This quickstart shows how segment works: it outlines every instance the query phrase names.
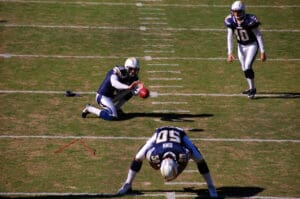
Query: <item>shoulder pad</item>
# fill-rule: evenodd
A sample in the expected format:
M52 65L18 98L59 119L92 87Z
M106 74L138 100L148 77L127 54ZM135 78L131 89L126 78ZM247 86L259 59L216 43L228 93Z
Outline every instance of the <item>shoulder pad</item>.
M119 77L121 75L121 71L119 67L117 66L113 68L114 73L118 75Z
M232 16L230 15L226 16L226 17L224 21L224 25L227 27L232 28L234 25L234 21Z
M245 21L247 25L247 26L252 27L256 27L260 25L260 23L258 19L255 15L250 14L246 14Z

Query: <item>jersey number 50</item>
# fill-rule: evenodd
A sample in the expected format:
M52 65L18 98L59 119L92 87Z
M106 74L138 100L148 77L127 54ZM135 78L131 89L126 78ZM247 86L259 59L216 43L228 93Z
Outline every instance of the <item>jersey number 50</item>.
M172 130L163 130L159 132L157 137L156 140L157 145L158 143L167 142L172 142L181 143L180 134L179 132Z

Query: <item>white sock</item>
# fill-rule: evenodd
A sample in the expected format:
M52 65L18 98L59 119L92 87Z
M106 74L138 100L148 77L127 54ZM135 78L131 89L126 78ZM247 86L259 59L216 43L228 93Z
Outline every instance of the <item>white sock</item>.
M249 89L254 89L255 87L254 79L246 78L247 81L249 86Z
M130 169L128 173L127 180L126 178L126 183L132 184L133 181L136 175L136 172Z
M88 109L88 112L92 113L98 116L99 118L101 110L92 106L88 106L87 111Z

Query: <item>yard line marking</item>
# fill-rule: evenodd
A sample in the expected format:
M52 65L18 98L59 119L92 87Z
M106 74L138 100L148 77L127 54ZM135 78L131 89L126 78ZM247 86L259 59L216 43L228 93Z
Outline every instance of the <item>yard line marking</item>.
M175 53L175 51L173 50L168 50L170 51L164 50L144 50L145 53Z
M175 85L151 85L148 87L153 88L183 88L183 86Z
M150 103L154 105L168 104L188 104L188 102L171 102L173 101L164 102L154 101Z
M94 26L72 25L44 25L24 24L0 24L0 28L2 25L3 27L12 28L36 28L67 29L95 29L114 30L140 30L140 27L136 27L116 26ZM223 28L170 28L166 28L158 27L160 28L150 27L145 28L148 30L173 31L191 31L212 32L226 32L227 30ZM140 20L146 20L141 22L141 24L145 25L146 24L157 24L163 25L161 24L166 24L168 23L161 22L157 22L155 21L162 20L166 20L165 18L151 17L143 17L145 18L140 18ZM261 29L261 31L266 32L300 32L300 30L298 29Z
M87 193L63 192L0 192L0 196L29 196L33 197L42 196L47 197L55 196L57 197L62 196L60 197L73 196L77 197L79 196L86 197L88 196L93 197L97 196L101 198L102 197L114 197L118 196L116 194L108 193L91 193L85 192ZM171 193L177 194L176 195L176 198L182 198L180 197L186 198L191 197L195 198L200 196L196 194L184 194L173 192L158 192L156 193L143 193L142 195L138 194L130 194L129 196L131 195L137 197L171 197ZM266 196L252 196L242 197L230 196L226 196L226 198L235 198L256 199L300 199L300 198L294 197L286 197ZM170 195L167 194L170 193Z
M179 74L182 72L180 71L145 71L148 73L174 73Z
M244 94L235 94L215 93L165 93L151 92L149 93L156 96L190 96L209 97L246 97L246 95ZM9 94L14 93L33 94L65 94L66 91L54 91L28 90L0 90L0 93L4 93ZM255 95L258 97L268 97L273 98L271 97L277 98L275 97L290 98L299 98L300 94L296 93L295 94L291 93L275 94L259 94L259 93ZM76 93L81 94L91 94L95 96L96 92L88 91L76 91ZM151 86L154 87L180 87L182 86L172 85L159 85L157 86Z
M220 5L212 4L213 5L205 4L161 4L157 3L145 4L140 3L142 2L136 3L126 3L106 2L93 2L75 1L71 2L61 1L41 1L35 0L37 1L29 0L0 0L0 2L15 3L33 3L42 4L40 3L49 4L69 4L90 5L101 5L118 6L122 5L123 6L148 6L169 7L193 7L191 8L198 7L202 7L206 8L207 7L228 8L229 5L225 5L221 4ZM247 5L247 7L258 8L299 8L300 6L300 5Z
M188 113L191 111L187 110L153 110L153 113Z
M146 65L151 66L179 66L179 64L169 63L151 63L153 64L150 63Z
M114 56L108 56L92 55L88 56L74 55L55 55L35 54L18 54L6 53L2 53L1 55L0 53L0 57L5 58L14 58L12 57L21 58L54 58L65 59L69 58L84 59L125 59L128 57ZM160 60L185 60L204 61L225 61L228 59L224 57L161 57L145 56L143 57L138 57L136 58L147 60L145 61ZM285 62L293 61L297 62L300 61L300 58L268 58L268 61ZM145 39L144 37L144 40L161 40L159 41L166 40L174 40L165 38L161 39Z
M166 182L163 184L168 185L201 185L199 186L203 185L206 185L206 183L202 182Z
M154 81L180 81L183 79L181 78L162 78L156 77L158 78L148 78L149 80Z
M0 139L81 139L102 140L146 140L150 138L148 137L138 137L118 136L120 137L114 136L78 136L58 135L11 135L10 133L7 135L0 135ZM266 143L264 142L271 143L300 143L300 140L294 139L286 140L288 139L272 139L244 138L246 139L240 138L189 138L192 140L197 141L218 142L251 142Z

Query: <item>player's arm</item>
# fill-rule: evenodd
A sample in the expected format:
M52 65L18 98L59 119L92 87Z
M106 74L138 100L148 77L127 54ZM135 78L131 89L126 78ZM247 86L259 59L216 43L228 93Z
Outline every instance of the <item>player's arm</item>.
M233 49L233 30L231 28L227 28L227 60L228 62L232 62L234 59L234 57L232 53Z
M261 55L260 57L261 61L264 61L262 62L266 61L266 56L264 48L264 44L262 35L259 29L260 28L256 28L252 29L252 31L254 34L257 40L259 47Z
M110 80L113 87L120 90L129 89L131 90L132 89L140 82L138 81L134 81L132 84L128 85L121 83L118 79L118 78L117 74L112 74Z

